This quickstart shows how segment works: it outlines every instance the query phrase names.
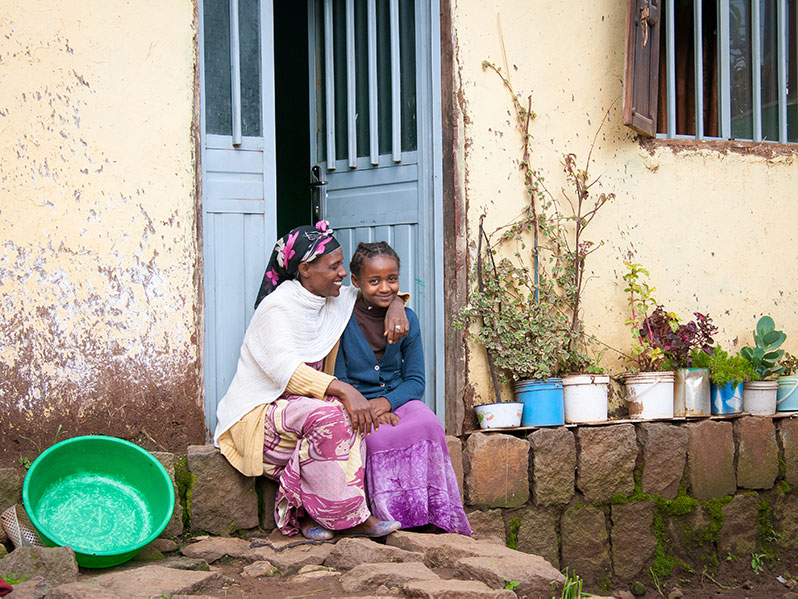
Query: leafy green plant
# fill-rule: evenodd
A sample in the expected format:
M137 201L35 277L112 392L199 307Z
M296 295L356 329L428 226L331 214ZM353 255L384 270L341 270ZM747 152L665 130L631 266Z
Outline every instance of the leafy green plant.
M718 345L714 347L713 355L698 351L694 352L692 365L697 368L708 368L711 382L717 385L723 386L727 383L736 384L754 379L756 375L750 363L739 354L731 356Z
M781 374L786 367L778 364L785 352L779 349L786 339L786 334L782 331L776 330L774 320L769 316L763 316L758 321L753 335L755 347L742 347L740 354L752 365L757 381L771 376Z
M764 566L763 561L767 554L759 553L752 553L752 557L751 564L752 570L757 574L761 574L764 570Z
M475 322L479 324L479 331L471 335L471 339L486 348L496 398L500 400L499 382L529 378L545 378L569 372L595 371L599 366L588 355L587 346L593 339L585 335L581 316L586 257L602 246L585 239L585 231L598 212L615 194L596 193L597 179L590 180L588 168L598 135L607 117L601 122L584 168L578 167L576 155L570 152L563 157L564 175L573 193L562 192L571 210L561 210L558 197L547 189L542 174L530 164L530 127L535 115L531 108L531 95L523 105L501 68L485 60L482 70L491 70L499 76L511 97L517 127L522 139L520 167L528 203L522 215L509 224L488 235L484 228L484 213L481 219L476 262L472 274L476 289L471 292L468 304L461 309L453 323L455 327L464 328Z
M798 374L798 356L793 355L788 352L785 352L783 357L780 362L783 368L782 375L785 376L795 375Z
M647 325L647 316L657 308L658 304L653 295L657 288L649 286L646 279L650 277L649 271L640 264L636 263L626 262L627 272L622 276L626 284L627 301L630 313L625 323L630 328L635 341L631 350L631 359L636 368L642 371L658 371L665 361L666 356L662 348L652 344L653 331L649 330L644 333L644 329ZM671 319L678 322L678 318L670 314Z
M20 584L28 580L28 576L12 573L4 574L0 576L5 582L12 586Z
M582 593L582 588L583 582L579 576L574 572L570 572L567 567L564 573L566 580L562 587L559 599L581 599L582 597L589 596ZM558 599L553 585L553 594L551 599Z
M505 583L504 589L513 591L519 586L520 582L520 581L515 580L503 579Z

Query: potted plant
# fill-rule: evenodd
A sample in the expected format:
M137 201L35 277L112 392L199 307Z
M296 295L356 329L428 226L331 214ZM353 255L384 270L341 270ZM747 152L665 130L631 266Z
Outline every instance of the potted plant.
M798 392L795 391L798 386L798 357L786 352L780 362L784 369L778 379L777 408L777 412L789 412L798 411Z
M777 349L786 341L786 334L782 331L776 330L774 320L769 316L763 316L758 321L753 335L755 346L742 348L740 353L749 363L752 367L755 375L754 380L744 383L743 406L743 411L754 415L770 415L776 412L779 382L771 378L782 373L786 368L778 362L784 357L784 350Z
M675 370L674 395L674 417L706 417L711 414L710 399L710 382L708 369L693 367L692 362L693 354L697 351L712 355L714 342L713 335L718 332L709 316L695 312L695 320L681 324L675 316L658 306L648 319L652 330L660 331L658 336L666 357L665 368Z
M743 382L752 380L756 376L750 363L740 355L730 355L717 344L711 354L695 351L693 357L693 366L709 369L711 385L711 415L725 415L738 414L742 412L743 393Z
M524 426L541 426L564 424L561 380L556 377L568 345L569 322L562 310L563 298L554 291L554 284L545 272L535 271L517 250L511 257L500 253L514 242L518 242L529 229L531 215L528 210L522 219L488 234L484 227L484 213L480 219L479 237L474 275L477 285L471 293L468 304L462 307L455 319L454 326L464 328L475 322L480 325L470 336L473 342L485 346L496 403L476 406L480 426L487 424L487 412L510 409L502 406L501 384L513 382L522 411L520 424Z
M625 381L630 418L647 419L672 418L674 414L674 373L669 363L664 349L667 345L666 335L672 333L671 323L678 323L678 319L674 314L666 312L662 306L657 303L653 296L654 289L643 279L649 277L649 272L639 264L626 262L627 272L622 276L627 285L624 290L628 295L630 315L626 322L631 329L635 342L632 347L631 354L633 373L626 376Z

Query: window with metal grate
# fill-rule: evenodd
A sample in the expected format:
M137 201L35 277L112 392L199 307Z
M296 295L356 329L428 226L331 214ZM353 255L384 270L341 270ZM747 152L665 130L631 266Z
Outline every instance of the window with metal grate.
M798 0L628 0L625 78L624 83L624 122L645 136L668 138L725 139L787 143L798 143L798 53L797 48Z

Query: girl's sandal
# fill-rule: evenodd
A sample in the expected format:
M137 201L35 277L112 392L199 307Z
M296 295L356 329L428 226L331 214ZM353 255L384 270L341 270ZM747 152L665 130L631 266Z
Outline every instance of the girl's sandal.
M346 536L353 537L360 537L377 538L386 536L400 529L401 527L401 523L397 521L379 521L379 522L364 530L346 533Z

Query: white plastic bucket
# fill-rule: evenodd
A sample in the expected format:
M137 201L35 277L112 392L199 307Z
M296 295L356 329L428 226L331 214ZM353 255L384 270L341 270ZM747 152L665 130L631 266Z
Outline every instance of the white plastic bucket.
M609 376L603 375L571 375L562 377L565 423L582 423L606 421L608 416L608 394Z
M644 420L673 418L674 412L674 371L665 372L645 372L626 377L627 400L630 418Z
M777 380L766 380L764 381L753 381L744 383L743 402L743 412L755 415L773 415L776 411L778 389L779 385Z
M483 404L475 406L475 410L479 424L481 429L493 428L520 427L524 404L520 402L500 402L498 403Z

